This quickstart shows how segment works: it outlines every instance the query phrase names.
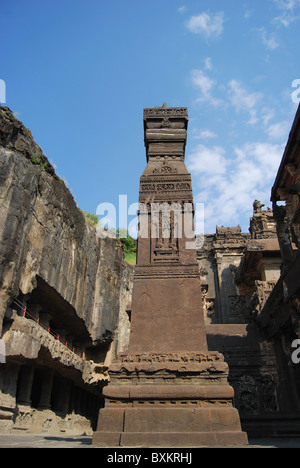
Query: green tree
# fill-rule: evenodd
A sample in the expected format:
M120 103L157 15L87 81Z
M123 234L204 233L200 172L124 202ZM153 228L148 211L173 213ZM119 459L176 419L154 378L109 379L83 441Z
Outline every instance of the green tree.
M136 262L136 243L133 237L129 234L128 230L127 230L123 228L118 228L116 232L116 233L124 247L125 259L128 263L133 264L137 263Z

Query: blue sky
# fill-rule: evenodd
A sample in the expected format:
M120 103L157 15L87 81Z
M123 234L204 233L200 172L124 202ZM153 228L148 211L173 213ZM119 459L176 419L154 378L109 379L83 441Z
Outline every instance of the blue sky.
M0 0L0 78L6 84L6 104L31 131L60 177L65 179L79 207L94 214L99 203L110 202L118 208L119 195L126 194L128 206L138 200L139 178L146 164L143 136L143 108L163 105L188 107L189 122L186 164L192 176L194 200L203 204L205 216L204 229L207 234L215 232L216 225L233 226L240 224L244 233L248 230L253 201L257 199L269 206L270 192L284 149L297 107L297 99L292 100L293 82L298 79L300 88L299 50L300 0L190 0L186 1L168 0L109 0Z

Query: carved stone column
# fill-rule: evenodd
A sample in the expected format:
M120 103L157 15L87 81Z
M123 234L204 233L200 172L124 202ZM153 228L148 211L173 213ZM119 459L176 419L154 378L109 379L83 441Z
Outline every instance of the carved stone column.
M60 379L60 395L57 399L56 405L56 409L59 413L66 414L68 413L70 396L71 386L71 384L69 380L65 379L61 378L63 379Z
M30 406L31 404L31 394L34 372L34 367L32 366L24 366L20 369L19 376L19 392L17 396L17 403L22 405L26 405Z
M38 408L41 409L51 409L51 397L53 381L53 377L54 373L52 369L46 369L48 370L44 370L42 384L41 390L41 394Z
M140 225L137 261L135 271L131 312L131 331L128 353L119 354L109 369L110 383L103 391L106 406L99 412L98 426L93 438L94 445L133 446L182 446L247 444L247 436L241 430L238 412L232 406L233 390L228 383L228 367L220 353L208 351L207 346L203 312L200 276L196 253L195 237L193 225L193 200L191 179L184 162L188 118L186 108L167 108L164 104L162 108L144 109L144 123L147 166L140 180L140 211L144 214L139 223L147 221L151 226Z
M1 368L0 373L0 419L9 419L13 417L15 411L16 405L17 380L20 367L20 363L6 363L4 369Z

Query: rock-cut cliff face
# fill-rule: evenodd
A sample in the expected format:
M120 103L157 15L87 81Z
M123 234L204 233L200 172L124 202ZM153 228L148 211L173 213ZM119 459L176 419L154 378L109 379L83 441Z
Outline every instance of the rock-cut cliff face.
M118 239L100 239L94 228L86 223L84 215L77 207L72 195L62 180L58 176L29 131L12 113L8 107L0 107L0 315L0 337L7 308L13 304L14 299L20 301L29 300L28 308L34 308L34 302L39 303L39 307L49 310L55 326L64 328L77 339L82 340L92 349L111 340L117 329L120 318L130 298L130 289L132 281L132 268L124 260L122 245Z

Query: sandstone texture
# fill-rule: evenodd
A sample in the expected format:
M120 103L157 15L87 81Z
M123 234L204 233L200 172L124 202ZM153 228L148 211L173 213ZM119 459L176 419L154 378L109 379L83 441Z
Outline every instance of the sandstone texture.
M146 150L147 165L141 177L139 196L140 208L139 233L137 245L137 263L135 269L132 298L130 339L127 353L119 353L110 366L110 382L104 390L105 406L100 409L97 428L93 436L93 444L101 446L166 446L171 447L247 445L247 435L242 431L238 411L232 406L233 390L228 381L228 366L220 352L208 350L203 309L199 268L197 261L195 235L193 228L193 200L191 179L184 162L188 117L186 108L169 108L165 105L161 108L144 109L144 138Z

